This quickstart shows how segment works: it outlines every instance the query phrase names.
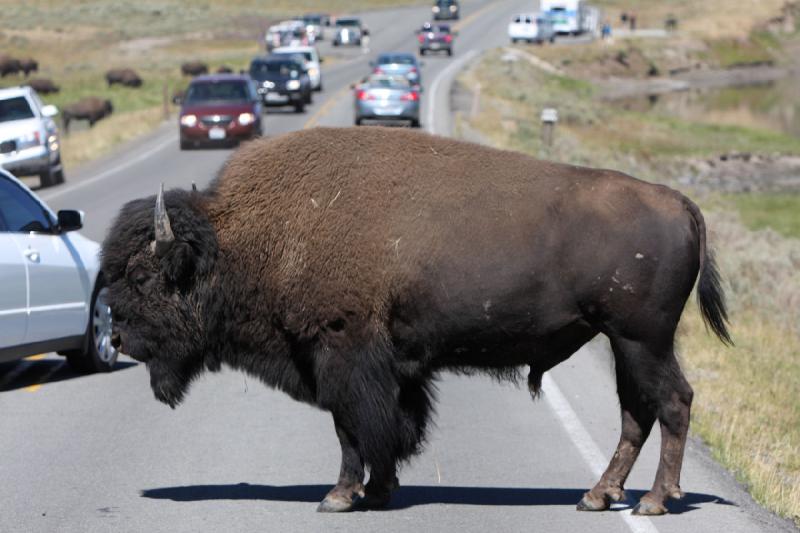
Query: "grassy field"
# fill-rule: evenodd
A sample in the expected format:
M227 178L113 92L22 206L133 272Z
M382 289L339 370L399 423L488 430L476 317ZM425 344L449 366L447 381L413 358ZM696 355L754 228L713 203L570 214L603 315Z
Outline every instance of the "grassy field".
M692 431L707 442L717 458L734 472L759 502L800 524L800 239L800 195L722 195L684 190L701 204L706 215L710 244L716 249L730 304L735 348L727 348L706 331L694 305L688 306L678 334L683 363L696 392L692 415ZM641 178L681 187L678 177L684 161L699 156L707 157L732 150L747 152L800 154L800 138L755 128L724 126L640 111L620 110L596 99L594 89L585 81L546 74L523 59L513 62L502 61L503 51L491 52L459 77L461 87L482 86L477 115L464 110L456 119L464 135L478 135L494 145L570 163L619 169ZM552 148L542 146L538 113L546 106L557 106L560 118Z
M263 52L261 40L270 23L306 12L324 12L336 14L401 5L427 3L423 0L276 0L268 2L257 0L209 0L190 2L175 0L147 0L136 2L124 2L120 0L34 0L23 2L16 0L0 0L3 25L0 29L0 52L16 57L37 59L41 69L31 77L49 78L62 88L60 93L43 97L47 102L62 106L89 95L112 99L115 114L88 132L77 131L72 134L79 140L65 139L63 154L67 168L103 154L120 142L148 132L158 121L165 85L169 95L187 85L188 79L181 76L179 68L184 61L201 60L209 64L211 71L224 64L236 70L246 67L253 56ZM106 87L104 75L109 68L134 68L144 80L142 88ZM24 77L20 75L0 78L0 87L24 83Z

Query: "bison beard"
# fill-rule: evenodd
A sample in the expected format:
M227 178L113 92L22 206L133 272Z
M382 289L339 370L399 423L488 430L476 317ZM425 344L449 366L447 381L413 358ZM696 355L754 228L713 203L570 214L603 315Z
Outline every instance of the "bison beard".
M155 398L175 408L201 370L218 371L223 364L245 372L299 400L330 411L343 453L338 482L319 506L320 511L345 511L359 503L368 507L386 506L397 483L396 466L419 451L431 416L435 378L441 371L483 372L512 379L520 366L529 365L528 385L533 396L539 395L542 375L601 332L612 341L623 425L619 446L602 478L578 503L579 510L602 510L624 497L623 485L656 419L661 427L661 460L652 490L644 495L634 511L640 514L664 514L668 498L682 496L679 481L692 395L673 352L674 335L682 310L697 278L700 310L713 331L728 343L724 298L713 259L706 249L704 219L695 205L677 192L617 173L537 161L529 157L417 133L378 128L333 130L322 128L249 143L230 158L218 179L204 192L171 191L125 205L103 244L103 268L122 351L147 363Z

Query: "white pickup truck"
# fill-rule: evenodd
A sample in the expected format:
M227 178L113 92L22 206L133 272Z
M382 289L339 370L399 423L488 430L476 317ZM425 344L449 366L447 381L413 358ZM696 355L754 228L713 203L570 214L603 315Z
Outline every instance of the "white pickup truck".
M523 41L531 43L535 42L541 44L547 41L552 43L555 39L556 34L552 20L545 16L539 13L525 13L514 16L508 27L508 34L512 44L519 41Z

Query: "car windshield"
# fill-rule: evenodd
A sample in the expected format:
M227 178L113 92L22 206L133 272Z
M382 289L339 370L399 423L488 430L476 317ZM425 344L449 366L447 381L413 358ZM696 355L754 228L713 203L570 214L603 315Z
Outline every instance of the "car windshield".
M303 19L306 24L319 25L321 24L321 17L315 16L307 16L303 18Z
M298 76L302 68L298 63L288 60L277 60L275 61L259 61L251 63L250 70L250 76L257 79L270 75L279 75L285 77L290 77L294 78Z
M340 27L344 26L349 27L360 26L360 22L359 19L338 19L336 22L336 26L340 26Z
M446 7L455 4L455 0L437 0L436 5Z
M403 76L396 76L374 75L368 78L367 83L370 88L410 88L410 82Z
M311 52L289 51L276 51L272 53L280 55L294 56L298 56L302 57L306 61L312 61L313 58Z
M377 63L383 65L391 64L410 65L415 65L415 60L413 56L403 55L392 55L386 54L378 57Z
M433 26L432 31L440 33L450 33L450 29L449 25L442 25L438 26Z
M193 82L188 89L185 101L187 103L195 103L207 101L248 101L248 95L247 88L244 81L221 81L217 82Z
M0 100L0 122L4 122L34 118L34 113L25 97L20 96L11 98Z

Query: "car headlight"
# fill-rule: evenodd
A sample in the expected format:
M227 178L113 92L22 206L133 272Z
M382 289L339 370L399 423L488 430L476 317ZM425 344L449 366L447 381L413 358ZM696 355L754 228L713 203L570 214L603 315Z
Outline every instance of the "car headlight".
M37 146L41 145L41 137L39 131L34 131L22 136L17 139L17 149L20 150Z
M434 6L432 9L433 13L439 13L440 9L438 6Z
M455 12L457 10L457 6L453 5L451 5L450 4L449 9L451 12Z
M262 85L264 86L262 87L269 89L274 88L275 85L274 82L270 81L264 81Z
M309 75L311 76L315 76L318 74L318 70L315 68L310 68L308 71Z
M197 116L192 114L190 114L181 116L180 121L180 125L188 127L193 127L197 125Z
M286 84L286 88L289 90L298 90L300 87L300 81L298 80L289 80Z
M238 121L240 125L245 126L249 125L255 121L255 114L247 112L245 113L241 113L238 117Z

